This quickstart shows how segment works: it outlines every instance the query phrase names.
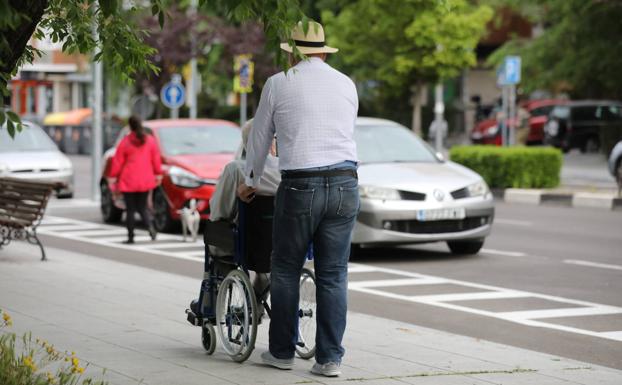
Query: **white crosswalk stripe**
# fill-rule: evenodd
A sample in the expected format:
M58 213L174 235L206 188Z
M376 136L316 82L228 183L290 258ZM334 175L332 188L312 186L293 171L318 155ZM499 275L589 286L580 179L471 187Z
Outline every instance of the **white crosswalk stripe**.
M622 307L612 306L560 297L498 287L470 282L438 277L367 265L355 264L350 264L349 273L350 277L349 290L409 302L418 303L500 319L524 325L551 329L603 338L622 342L622 331L611 331L601 332L562 325L554 322L545 322L549 319L554 319L606 315L619 315L622 320ZM539 308L531 310L503 311L487 310L480 304L500 299L505 300L511 299L524 300L537 299L554 303L551 308L545 309ZM456 286L455 290L474 289L484 289L466 293L462 292L419 295L413 295L398 293L393 290L398 286L402 292L408 285L414 289L422 285L429 285L440 288L447 285ZM357 280L357 274L374 272L395 275L394 279L372 280ZM476 307L474 303L469 301L476 301L480 307Z
M612 306L566 298L482 284L363 264L351 263L349 267L350 282L348 287L351 291L409 302L417 303L499 319L523 325L556 330L602 338L622 342L622 330L595 331L554 323L560 319L573 319L573 317L584 317L610 315L622 317L622 307ZM157 242L151 242L147 232L143 230L137 231L135 240L140 243L128 245L120 243L126 239L125 230L121 227L50 216L46 216L38 230L40 234L85 242L127 250L133 250L203 263L204 257L204 246L201 238L194 243L189 237L185 243L181 235L159 234ZM516 310L490 310L490 306L481 306L500 300L506 305L512 301L534 300L551 301L550 308L537 307L532 309L520 308ZM380 279L358 280L357 277L372 275L377 272ZM425 288L425 294L414 294L418 288ZM499 250L487 250L484 252L500 254ZM409 288L413 288L413 293L405 293ZM516 252L509 256L523 256ZM456 291L447 292L447 287ZM394 277L386 279L387 275Z
M193 243L189 237L185 243L181 235L165 234L158 234L157 242L148 242L151 240L147 232L143 230L136 230L134 240L138 243L131 245L125 245L121 243L127 239L125 228L104 224L100 224L59 217L46 216L37 231L41 234L92 243L106 246L152 253L183 259L204 261L204 248L202 240Z

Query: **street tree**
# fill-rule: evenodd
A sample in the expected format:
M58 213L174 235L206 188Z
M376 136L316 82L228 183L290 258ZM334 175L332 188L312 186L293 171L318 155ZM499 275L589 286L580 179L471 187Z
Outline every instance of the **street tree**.
M340 59L358 81L373 81L392 92L401 93L406 87L411 95L413 104L412 127L416 133L421 134L421 93L425 83L435 83L458 76L464 69L476 64L475 47L485 30L485 25L492 16L492 9L484 5L474 5L468 0L403 0L398 2L390 0L360 0L351 2L339 1L339 13L327 11L322 14L322 20L326 23L329 42L341 49Z
M138 72L152 71L157 72L159 68L146 58L152 56L156 51L143 40L149 32L138 27L136 15L148 10L158 19L160 26L164 24L168 7L172 2L167 0L125 1L119 0L0 0L0 92L3 98L8 95L8 83L21 64L31 62L39 52L29 44L32 38L41 39L48 37L55 43L62 43L63 52L74 53L92 53L97 46L102 51L93 59L98 60L105 58L108 66L127 81L131 81ZM272 42L271 46L278 47L277 42L287 37L292 25L297 21L304 18L298 0L237 0L233 1L219 0L199 0L199 6L236 22L255 20L262 23L267 40ZM10 134L21 128L18 116L0 105L0 128L6 123ZM93 27L97 25L97 34L93 33Z
M618 71L622 50L620 39L622 35L622 2L614 0L489 0L489 4L500 7L510 7L541 27L542 32L531 39L513 39L496 51L489 59L490 64L499 64L507 54L522 56L523 75L521 81L521 87L527 92L538 90L548 90L554 93L565 92L576 98L605 98L618 99L622 98L622 74Z

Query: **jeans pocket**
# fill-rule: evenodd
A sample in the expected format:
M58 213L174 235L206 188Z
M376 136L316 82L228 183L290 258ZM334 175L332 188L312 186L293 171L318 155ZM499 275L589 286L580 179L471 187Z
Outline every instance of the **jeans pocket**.
M310 216L312 208L313 200L315 189L300 189L289 186L284 187L283 206L283 212L285 215L296 216Z
M359 194L358 187L356 186L354 187L339 187L339 206L337 210L337 215L343 217L349 218L357 215L359 210Z

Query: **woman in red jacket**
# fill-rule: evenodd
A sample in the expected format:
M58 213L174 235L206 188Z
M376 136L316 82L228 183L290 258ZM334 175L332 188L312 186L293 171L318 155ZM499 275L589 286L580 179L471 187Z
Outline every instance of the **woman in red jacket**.
M130 244L134 243L134 220L135 212L139 212L143 221L148 229L153 241L156 237L156 232L147 209L147 199L149 191L153 189L161 182L162 176L160 153L155 138L146 134L141 122L137 117L132 116L129 120L129 124L131 132L123 138L117 147L112 163L110 175L112 184L116 182L118 191L122 192L126 205L126 222L128 233L128 239L123 243Z

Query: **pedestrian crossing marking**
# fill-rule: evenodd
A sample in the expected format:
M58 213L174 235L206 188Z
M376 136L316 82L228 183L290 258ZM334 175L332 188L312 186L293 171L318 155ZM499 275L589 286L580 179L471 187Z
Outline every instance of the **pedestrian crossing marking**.
M386 268L351 263L349 269L350 274L377 272L392 274L407 278L395 278L396 284L391 284L390 280L351 281L348 286L349 290L404 301L429 305L457 311L465 312L482 316L495 318L528 326L552 329L618 341L622 341L622 331L598 332L546 322L546 318L558 318L580 316L594 316L606 314L622 314L622 307L613 306L518 290L509 289L488 285ZM511 298L536 298L571 305L575 307L531 310L527 311L509 311L497 312L468 306L469 300L493 300ZM398 286L415 285L427 281L432 284L450 284L473 288L479 288L487 291L464 293L448 293L444 294L412 296L386 291L381 289Z
M580 316L593 316L609 314L622 314L622 307L618 307L554 296L422 274L370 265L351 263L348 268L351 275L363 273L382 273L392 275L396 278L377 280L349 281L348 290L409 302L417 303L499 319L527 326L551 329L617 341L622 341L622 331L598 332L546 322L547 318L558 318ZM184 242L182 235L158 234L158 242L148 242L144 244L125 245L121 243L125 238L125 229L118 226L88 222L65 218L46 216L37 233L127 250L132 250L203 263L204 259L204 246L202 240ZM537 298L560 303L573 305L576 307L515 311L494 311L478 309L468 305L470 300L495 300L513 298ZM448 285L446 284L462 286L481 290L473 292L445 293L413 296L389 292L382 288L428 285ZM136 232L135 240L150 241L148 233L142 229Z
M152 242L148 232L144 230L135 231L134 242L149 242L144 244L137 243L130 245L121 243L127 239L127 230L118 226L88 222L73 219L50 216L45 216L37 230L38 234L53 236L105 246L129 250L133 250L193 261L204 261L204 247L202 242L184 242L182 235L166 234L158 234L157 242ZM185 250L169 251L176 248Z

